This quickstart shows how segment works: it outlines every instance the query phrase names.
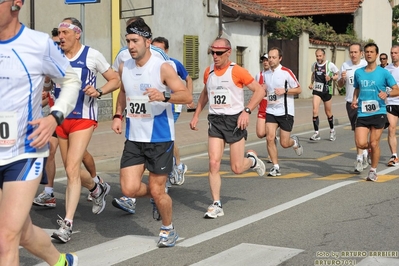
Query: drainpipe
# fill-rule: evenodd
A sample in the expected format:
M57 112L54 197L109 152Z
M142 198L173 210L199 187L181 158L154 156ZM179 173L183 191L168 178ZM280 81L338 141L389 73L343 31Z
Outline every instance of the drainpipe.
M223 32L223 27L222 23L223 25L222 18L223 18L222 13L222 0L219 0L218 3L219 14L218 19L219 27L219 31L218 38L220 38L222 36Z
M30 0L30 28L34 30L35 28L35 6L34 2L35 2L34 0Z

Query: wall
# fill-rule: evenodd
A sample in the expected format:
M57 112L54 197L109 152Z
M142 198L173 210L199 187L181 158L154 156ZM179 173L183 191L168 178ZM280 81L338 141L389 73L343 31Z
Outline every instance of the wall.
M361 7L355 12L354 23L354 28L359 38L364 40L371 39L378 45L380 53L384 52L389 55L392 42L392 9L390 4L388 0L365 0L361 5Z

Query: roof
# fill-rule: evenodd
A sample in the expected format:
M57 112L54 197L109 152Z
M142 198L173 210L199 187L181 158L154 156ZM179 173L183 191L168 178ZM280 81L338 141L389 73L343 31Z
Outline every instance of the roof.
M334 14L353 14L361 5L364 0L320 0L316 1L312 0L249 0L246 2L252 2L258 4L262 6L268 10L282 15L290 17L295 16L309 16L313 15Z
M236 17L240 17L245 19L262 20L262 19L269 20L283 20L282 16L279 15L273 12L261 5L255 3L251 0L222 0L222 7L224 16Z

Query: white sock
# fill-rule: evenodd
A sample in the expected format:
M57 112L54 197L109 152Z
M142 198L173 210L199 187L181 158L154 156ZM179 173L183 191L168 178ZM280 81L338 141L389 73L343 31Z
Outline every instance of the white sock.
M93 176L93 181L98 184L98 182L99 184L101 180L99 176L97 174L94 178Z
M50 195L53 194L54 190L53 187L45 187L44 189L45 193L50 194Z

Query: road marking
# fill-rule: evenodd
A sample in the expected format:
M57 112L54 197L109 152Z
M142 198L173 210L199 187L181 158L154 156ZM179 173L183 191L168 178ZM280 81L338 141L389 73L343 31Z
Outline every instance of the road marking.
M366 258L360 261L360 263L355 264L358 266L398 266L399 264L399 259L390 258L382 257L366 257Z
M378 178L376 182L380 183L389 181L395 179L399 177L399 175L382 175L378 174Z
M190 266L206 266L210 265L227 266L239 266L243 265L260 266L272 266L279 265L283 262L295 256L304 251L305 250L287 248L270 246L253 244L246 243L242 243L234 247L219 253L218 254L194 264Z
M141 236L133 235L128 235L126 236L120 237L113 240L81 250L74 252L78 255L79 261L79 265L101 266L106 265L113 265L154 250L158 249L157 245L158 237ZM41 264L37 264L37 266L43 266L48 264L42 262Z
M356 176L360 176L356 174L331 174L333 175L329 175L321 178L315 178L313 179L320 180L340 180L345 179Z
M294 172L296 173L292 173L284 175L274 177L272 176L268 176L265 178L278 179L289 179L305 177L314 174L312 173L308 173L298 172Z
M340 156L344 154L345 153L336 153L326 156L318 158L317 161L324 161Z
M345 186L355 183L360 181L344 181L324 188L313 192L301 197L282 204L240 220L201 234L185 240L181 243L177 244L177 246L186 247L190 247L197 244L204 242L224 234L248 225L278 213L296 206L300 204L321 196L332 191Z

